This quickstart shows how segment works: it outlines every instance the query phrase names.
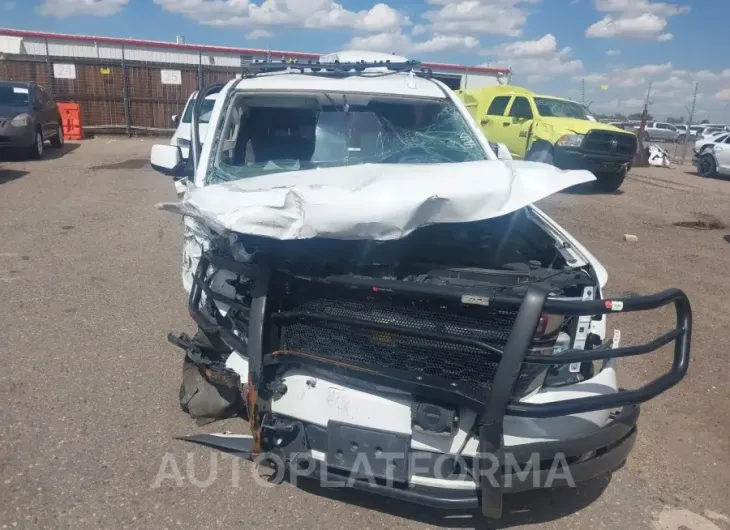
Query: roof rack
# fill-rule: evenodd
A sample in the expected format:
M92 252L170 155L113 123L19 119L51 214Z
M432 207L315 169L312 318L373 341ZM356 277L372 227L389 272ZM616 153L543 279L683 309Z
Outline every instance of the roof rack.
M259 60L242 63L242 72L244 77L253 77L259 74L276 72L297 71L303 74L338 74L345 75L350 74L353 70L357 73L363 73L366 69L377 68L386 68L391 72L410 72L423 77L431 77L432 73L431 69L423 67L420 61L393 62L386 60L366 62L367 61L345 62L336 61L330 62L322 62L314 60L303 61L295 60L284 62Z

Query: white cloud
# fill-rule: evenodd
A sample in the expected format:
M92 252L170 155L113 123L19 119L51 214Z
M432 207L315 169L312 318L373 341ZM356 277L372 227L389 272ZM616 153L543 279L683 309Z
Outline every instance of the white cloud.
M666 42L673 39L673 33L663 32L668 23L668 18L689 13L690 7L646 0L594 0L594 6L599 12L608 13L604 18L588 27L585 31L585 36L591 38L606 38L625 37L635 39L655 40L659 42Z
M606 56L613 57L613 56L617 56L621 54L621 51L616 49L610 49L605 52Z
M539 39L530 41L518 41L505 44L483 51L481 55L487 55L495 57L495 61L488 66L511 68L515 75L528 75L528 81L538 79L548 79L560 75L570 75L583 71L583 63L576 59L571 59L572 50L569 46L559 49L556 37L550 33Z
M726 101L730 102L730 88L719 91L715 95L715 99L717 99L721 101Z
M690 12L690 6L682 6L660 2L654 2L647 0L594 0L594 4L596 9L601 12L616 13L624 14L629 13L639 14L644 13L649 13L664 17L669 17L682 14L686 14Z
M333 0L264 0L259 4L244 0L153 0L166 11L182 14L199 23L217 27L248 27L252 28L291 27L303 27L311 29L352 29L371 32L383 32L394 31L402 26L411 24L409 18L384 3L377 3L367 10L355 11L348 10Z
M246 34L246 37L251 40L254 40L264 38L269 38L274 36L274 33L266 30L258 29L250 32Z
M470 36L461 37L455 36L437 35L427 41L414 44L410 51L416 52L427 53L443 52L450 50L471 50L479 46L479 40Z
M501 45L486 51L490 55L495 55L514 59L524 57L534 57L554 54L557 50L557 40L553 34L547 34L540 39L532 41L519 41Z
M360 36L355 37L345 46L350 49L373 51L389 53L404 53L411 48L412 43L409 37L400 33L379 33L362 37Z
M487 34L517 37L522 35L522 29L527 19L529 13L525 6L538 3L540 0L426 0L429 5L441 6L437 9L426 11L422 16L430 22L429 27L430 31L439 34L462 35L466 34L477 35L483 35Z
M687 75L695 77L698 81L718 81L726 79L730 79L730 69L726 69L719 72L715 72L707 70L702 70L695 73L690 72L686 72Z
M57 18L66 18L74 16L110 16L118 13L129 4L129 0L46 0L37 8L37 12L41 15ZM11 2L11 6L15 4Z
M402 54L407 53L440 53L455 50L473 50L479 46L479 42L476 38L468 36L462 37L455 36L437 35L428 40L420 42L414 42L406 35L400 32L388 33L384 32L367 36L355 36L345 47L353 49Z

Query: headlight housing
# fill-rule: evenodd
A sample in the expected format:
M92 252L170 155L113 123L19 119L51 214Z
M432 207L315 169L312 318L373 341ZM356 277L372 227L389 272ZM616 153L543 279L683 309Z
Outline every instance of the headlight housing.
M581 134L565 134L558 140L557 145L563 147L580 147L585 136Z
M19 127L17 128L26 127L32 122L32 116L26 113L22 113L14 117L10 122L13 127Z

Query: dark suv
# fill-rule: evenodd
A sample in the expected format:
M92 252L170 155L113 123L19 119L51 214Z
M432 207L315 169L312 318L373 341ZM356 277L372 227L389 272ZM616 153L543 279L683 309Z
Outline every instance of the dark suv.
M61 117L57 105L46 91L39 85L33 82L0 81L0 150L8 150L21 152L39 160L43 155L45 141L49 140L52 146L56 148L62 147L64 139Z

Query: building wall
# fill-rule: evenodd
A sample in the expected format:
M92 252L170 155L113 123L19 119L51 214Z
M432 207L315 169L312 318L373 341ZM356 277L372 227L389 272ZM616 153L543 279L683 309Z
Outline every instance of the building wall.
M118 61L122 60L122 54L127 61L161 64L196 66L200 63L205 66L218 66L232 68L240 67L241 60L264 60L268 58L267 52L263 50L258 53L242 56L235 53L227 53L213 50L205 51L166 49L150 46L125 45L123 51L121 45L81 41L75 42L63 39L23 37L18 44L18 37L0 36L0 52L17 54L22 53L35 56L46 56L70 58L111 60ZM481 72L469 72L467 67L463 72L446 69L432 68L434 74L444 74L451 78L460 78L458 85L452 88L474 88L496 84L499 82L497 73ZM270 55L272 60L287 59L283 56ZM312 58L318 57L312 53Z

